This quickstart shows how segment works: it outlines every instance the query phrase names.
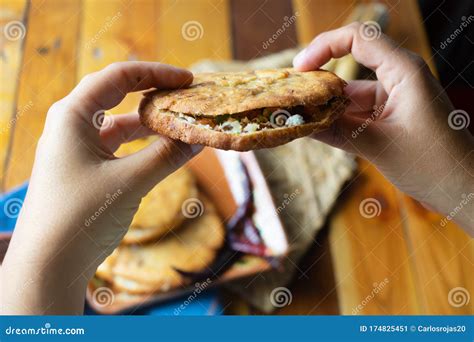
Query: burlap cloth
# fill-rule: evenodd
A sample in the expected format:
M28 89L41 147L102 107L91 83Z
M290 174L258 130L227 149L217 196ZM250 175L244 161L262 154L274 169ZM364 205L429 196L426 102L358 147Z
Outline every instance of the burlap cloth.
M350 155L342 151L308 138L303 138L279 147L255 152L260 165L271 188L276 206L282 208L279 213L287 233L290 250L288 254L282 261L281 269L263 273L251 278L237 281L227 285L229 289L240 294L244 299L257 308L266 312L274 311L271 295L273 290L278 287L287 286L297 270L297 265L301 258L313 243L316 234L321 228L339 193L341 187L351 176L356 166L354 158ZM205 60L195 65L191 69L195 72L252 70L257 69L286 67L290 66L293 58L299 50L292 49L247 62L235 61L230 62Z

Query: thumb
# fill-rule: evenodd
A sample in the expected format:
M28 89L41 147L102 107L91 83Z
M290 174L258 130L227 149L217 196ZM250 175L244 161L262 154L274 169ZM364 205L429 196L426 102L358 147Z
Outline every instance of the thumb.
M384 131L383 123L371 122L354 116L344 115L335 121L328 129L312 134L311 137L315 139L350 153L356 154L366 159L371 160L378 157L387 147L387 135Z
M118 171L122 176L122 178L126 179L131 188L144 195L157 184L179 168L201 151L203 147L199 145L190 145L164 137L159 139L143 149L133 154L115 161Z

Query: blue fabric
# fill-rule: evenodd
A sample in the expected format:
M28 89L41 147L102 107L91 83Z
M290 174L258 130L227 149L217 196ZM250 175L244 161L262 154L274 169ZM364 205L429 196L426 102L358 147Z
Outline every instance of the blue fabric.
M0 195L0 208L2 209L0 213L0 232L12 232L15 226L18 215L27 191L28 181L22 185L12 190L7 193Z
M158 315L162 316L175 315L185 316L190 315L217 315L221 314L223 309L218 299L218 294L216 290L209 290L201 294L190 302L187 301L187 296L147 307L131 312L137 315ZM0 226L0 232L13 232L18 215L24 200L28 186L28 181L22 185L4 194L0 195ZM97 314L86 305L85 309L85 313L91 315Z

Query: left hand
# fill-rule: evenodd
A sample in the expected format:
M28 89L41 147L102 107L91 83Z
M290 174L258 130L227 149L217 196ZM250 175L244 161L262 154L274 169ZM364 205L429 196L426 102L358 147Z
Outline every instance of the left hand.
M3 311L10 314L50 314L81 313L83 309L85 289L96 268L119 243L127 230L143 196L159 182L186 162L201 150L201 146L191 146L163 137L144 149L132 155L117 160L113 153L121 144L154 133L141 125L137 114L128 114L103 117L103 111L117 106L128 92L143 90L153 87L164 88L175 88L189 85L193 77L189 71L154 62L124 62L110 65L101 71L86 76L70 94L53 105L48 112L43 133L38 143L30 184L2 269L4 279L1 298Z

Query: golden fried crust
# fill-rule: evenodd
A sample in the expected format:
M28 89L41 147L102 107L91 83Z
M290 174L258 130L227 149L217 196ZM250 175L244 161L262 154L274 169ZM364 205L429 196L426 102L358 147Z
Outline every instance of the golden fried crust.
M291 127L257 131L253 133L239 134L232 134L209 129L192 124L180 119L171 113L162 112L153 107L153 97L147 96L142 101L140 107L140 116L142 124L161 134L180 141L190 144L199 144L225 150L245 151L258 149L275 147L284 144L293 140L327 128L344 112L347 105L347 99L344 97L333 98L329 106L321 112L319 121Z
M185 218L182 212L182 206L183 202L190 198L196 198L198 195L197 187L193 173L185 168L180 168L154 187L142 200L128 231L125 235L122 242L126 244L131 244L142 243L156 239L176 228L183 222ZM115 154L118 157L124 157L130 154L138 151L147 146L153 139L139 139L127 144L123 144Z
M185 280L181 274L175 271L175 267L185 271L194 272L202 270L213 262L219 250L224 245L225 235L225 228L213 205L210 201L203 199L204 213L199 217L186 221L182 227L155 243L141 246L120 246L113 268L113 286L118 290L133 293L147 293L167 290L184 284Z
M152 108L195 115L204 114L208 116L238 113L258 108L275 107L290 107L300 105L319 105L327 103L332 97L343 96L344 81L331 72L321 70L305 72L299 72L289 68L287 69L274 69L240 72L203 73L195 75L193 83L189 88L174 90L158 90L147 95L152 98L147 101L147 106Z

